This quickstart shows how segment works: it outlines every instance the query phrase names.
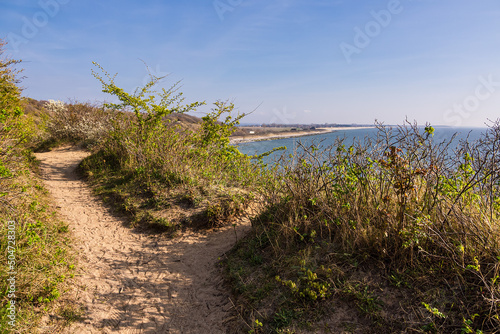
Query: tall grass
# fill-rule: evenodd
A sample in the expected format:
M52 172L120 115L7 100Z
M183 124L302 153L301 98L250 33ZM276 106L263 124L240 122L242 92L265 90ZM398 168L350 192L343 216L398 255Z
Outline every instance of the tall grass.
M36 166L35 160L29 147L38 130L31 116L25 114L21 105L18 72L11 67L20 62L1 58L0 63L0 234L0 303L0 333L33 333L38 325L42 315L51 312L57 313L55 300L59 300L67 286L63 284L72 274L72 258L67 226L60 220L54 212L47 193L34 173ZM0 40L0 56L3 50L4 43ZM60 303L60 311L67 306Z
M454 313L442 324L451 328L471 316L470 323L486 330L499 329L500 283L500 123L493 123L478 141L457 143L452 140L440 142L433 140L434 129L428 126L424 129L408 123L395 129L379 126L378 137L351 143L339 138L331 147L321 149L313 145L306 147L302 144L293 157L282 157L273 182L268 182L262 193L267 209L253 222L256 229L264 232L276 259L304 249L313 254L326 254L321 249L328 248L330 253L351 254L380 261L388 272L403 272L410 270L421 278L427 275L438 275L426 279L427 284L437 286L447 280L454 295L452 305L445 310ZM324 284L312 290L310 285L316 278L295 281L281 281L303 295L309 291L314 299L327 296L328 288L336 285L324 275ZM324 258L317 258L310 267L304 266L299 276L307 277L308 268L336 266Z
M135 225L159 227L173 233L184 227L215 227L230 223L252 206L261 209L257 217L252 217L253 233L230 254L227 267L237 293L249 296L251 308L264 299L267 308L278 307L264 325L264 329L276 330L287 326L301 316L315 316L314 311L327 301L339 296L354 302L359 309L383 326L390 323L379 314L380 304L370 287L352 279L353 268L359 268L359 261L376 263L382 269L375 271L397 287L405 286L421 300L404 300L411 311L398 309L404 318L395 328L411 328L418 332L446 332L461 328L465 332L480 330L492 332L499 327L500 285L500 123L495 121L477 142L436 141L432 126L421 127L408 123L394 129L379 125L377 137L351 143L341 139L328 148L302 145L291 157L283 156L276 167L267 170L229 144L229 138L243 115L234 115L234 104L217 101L212 110L195 126L183 126L173 121L173 116L195 110L206 102L186 103L176 84L160 91L154 89L161 79L152 75L148 84L132 93L126 93L100 65L96 64L94 75L102 85L103 91L112 95L117 101L100 107L80 103L64 104L51 102L46 108L50 117L48 128L52 138L90 143L92 154L81 163L81 169L103 197L131 216ZM253 318L248 329L256 332L263 329L260 320ZM8 148L19 133L3 142ZM38 291L41 303L51 298ZM9 117L18 117L14 108ZM419 282L413 288L409 282Z
M99 191L132 216L136 223L148 223L174 231L185 225L213 227L228 223L233 218L243 213L252 202L259 202L262 212L252 219L260 250L271 249L273 260L266 270L278 274L273 283L285 288L297 300L317 302L341 293L355 299L362 309L375 312L377 306L370 292L347 280L330 254L344 254L351 258L371 259L384 265L387 277L394 273L422 282L422 286L439 286L446 298L437 301L423 293L417 308L425 312L436 309L449 315L445 320L425 324L428 319L421 319L410 325L437 329L464 325L487 330L498 327L500 249L499 221L499 124L495 122L478 142L436 141L432 126L421 127L408 123L395 129L379 126L378 137L352 143L339 140L329 148L301 147L292 157L282 157L275 169L265 170L229 144L229 137L242 115L233 118L234 105L216 101L213 111L202 119L199 126L189 129L171 121L170 115L192 111L205 102L186 103L175 85L159 92L152 89L161 78L152 76L150 83L131 94L118 87L111 76L96 64L95 76L103 86L103 91L114 95L120 102L104 106L114 112L109 129L93 149L93 154L82 163L82 168L89 177L100 185ZM244 252L251 264L262 264L262 258L251 250ZM294 260L294 254L302 254L302 261ZM434 281L425 275L439 275ZM242 277L241 271L232 277Z

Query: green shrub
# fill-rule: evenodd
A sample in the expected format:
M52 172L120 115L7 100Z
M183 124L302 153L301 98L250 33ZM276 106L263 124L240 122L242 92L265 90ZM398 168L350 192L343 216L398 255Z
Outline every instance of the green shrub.
M187 218L183 215L168 218L169 226L180 226L190 221L195 226L218 227L221 222L239 215L243 212L251 196L249 185L258 183L260 179L257 166L251 162L249 157L242 154L233 146L229 145L229 137L244 114L233 117L234 104L218 101L214 103L214 109L200 120L199 126L187 127L174 121L173 115L189 112L205 104L205 102L184 103L184 97L178 90L178 82L168 89L155 90L155 85L162 79L151 75L150 81L143 87L138 89L133 93L127 93L116 85L114 76L109 75L100 65L94 64L98 70L92 73L101 82L104 92L112 94L120 102L107 104L104 107L115 112L109 131L93 150L93 154L82 163L81 168L96 181L108 184L109 192L121 191L134 198L138 209L131 212L135 221L144 222L148 220L166 219L160 210L174 211L172 205L179 210L193 217ZM184 209L186 193L196 197L197 209L190 213ZM146 214L142 211L153 210L158 212ZM114 184L119 183L117 188L110 185L111 179ZM140 194L133 189L144 189Z
M2 59L0 63L0 251L2 258L0 265L0 332L34 333L42 315L54 307L54 301L59 299L65 287L66 274L71 271L72 266L69 262L72 258L67 226L61 222L51 208L46 191L29 168L35 165L32 153L28 148L35 133L35 126L31 117L26 116L23 112L19 98L20 90L17 86L16 72L10 67L20 62ZM15 327L12 326L11 310L9 308L11 301L15 301ZM4 43L0 40L0 55L3 50ZM11 289L12 284L15 280L15 289Z

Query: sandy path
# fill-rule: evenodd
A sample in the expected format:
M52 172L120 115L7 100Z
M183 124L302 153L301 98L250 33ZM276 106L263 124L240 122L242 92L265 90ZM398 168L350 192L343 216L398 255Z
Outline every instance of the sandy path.
M98 199L93 196L85 183L74 174L74 169L87 153L75 148L65 147L46 153L37 154L46 186L51 193L74 234L76 247L79 253L81 274L78 278L79 286L79 299L83 301L88 311L84 320L73 325L67 332L79 333L225 333L224 322L231 316L229 312L231 305L227 291L222 286L222 279L215 265L218 257L234 245L236 238L232 227L205 235L189 233L171 241L158 235L139 233L124 226L123 220L112 214ZM237 230L240 235L249 229L248 225L240 225Z

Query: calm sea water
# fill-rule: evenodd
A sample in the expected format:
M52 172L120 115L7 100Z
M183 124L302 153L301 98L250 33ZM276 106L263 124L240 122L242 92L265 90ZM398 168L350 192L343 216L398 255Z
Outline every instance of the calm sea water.
M334 144L337 138L345 138L343 143L349 144L356 140L363 140L366 136L371 137L375 137L378 130L374 128L367 128L367 129L336 131L318 135L290 138L244 143L237 145L240 152L250 155L258 155L269 151L277 147L286 146L286 151L277 151L264 160L268 163L276 159L283 154L287 155L293 152L300 141L303 144L307 147L313 143L320 146L327 147ZM476 141L488 128L469 128L435 127L433 140L439 142L451 138L456 132L457 136L453 142L458 144L460 139L464 139L468 137L468 141Z

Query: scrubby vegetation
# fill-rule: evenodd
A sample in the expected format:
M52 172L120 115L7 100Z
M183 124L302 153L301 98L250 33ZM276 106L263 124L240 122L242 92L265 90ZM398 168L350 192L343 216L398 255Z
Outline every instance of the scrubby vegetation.
M186 228L203 229L231 225L238 217L249 216L253 231L220 260L231 288L239 321L235 331L253 333L292 333L295 329L330 332L495 333L499 329L500 283L500 123L493 123L478 142L437 141L432 126L421 127L408 123L395 129L379 126L378 136L350 144L340 139L330 147L300 145L292 156L282 156L275 166L265 166L258 157L243 156L228 140L243 114L234 115L234 104L215 101L212 111L200 120L184 114L203 106L205 102L186 103L177 83L169 89L154 90L161 79L152 75L146 85L132 93L126 92L115 83L115 78L97 64L93 73L105 92L113 96L115 103L103 104L21 101L14 61L2 60L1 67L0 213L2 217L2 235L8 235L7 221L16 221L17 293L19 331L30 332L45 309L54 308L67 278L63 272L73 268L66 226L53 213L45 191L36 178L30 177L37 165L28 148L45 150L62 143L83 144L92 154L80 164L80 169L103 199L129 216L133 227L157 230L172 236ZM2 261L2 328L7 328L7 263ZM61 307L61 314L72 314L67 319L74 319L78 311ZM7 239L1 241L2 253L8 256Z
M2 256L0 263L0 332L33 333L39 322L41 315L49 311L68 315L77 314L78 310L71 305L62 303L55 303L68 286L64 283L70 278L73 269L71 250L69 246L68 228L57 216L53 210L46 192L40 180L35 177L36 163L29 146L36 139L39 129L34 115L28 115L23 112L24 107L20 97L19 80L19 71L14 70L19 61L2 58L0 62L0 234L0 252ZM0 57L5 43L0 41Z
M215 102L213 111L204 117L197 126L187 126L175 121L174 115L181 115L206 103L200 102L184 104L182 93L178 93L176 85L158 92L154 90L155 84L161 79L153 76L148 84L131 94L117 87L113 77L96 64L95 76L101 83L104 91L115 96L119 102L105 105L107 112L113 115L108 133L93 150L93 154L82 162L81 169L97 186L97 192L131 217L134 225L152 227L173 233L186 226L201 228L216 227L244 212L254 195L254 190L260 180L256 165L252 164L249 157L241 154L229 143L229 137L242 115L231 117L234 105L222 101Z
M334 324L345 328L391 332L405 330L425 332L446 332L455 330L490 332L499 326L498 314L500 245L498 220L499 198L499 124L494 123L480 141L474 143L433 140L433 128L407 124L396 129L379 126L379 137L356 143L337 142L330 148L302 147L291 157L282 157L274 167L265 168L229 145L229 137L241 116L230 118L234 105L217 101L212 113L203 118L198 128L190 130L173 123L167 116L192 110L205 102L184 105L182 95L177 93L176 86L158 93L151 90L159 78L152 77L150 83L131 95L115 86L114 78L97 65L100 72L94 74L103 86L103 90L116 96L120 103L105 106L115 113L109 134L94 150L94 154L82 163L83 170L98 186L98 191L132 216L136 225L158 227L171 233L183 227L211 227L229 224L251 204L260 212L256 217L251 217L254 229L223 261L229 280L234 288L243 325L241 331L270 332L301 326L316 328L314 322L329 324L322 319L331 312L332 305L339 303L358 312L357 323Z
M493 124L479 141L472 143L434 142L432 127L423 128L410 124L392 130L380 125L378 137L355 143L346 143L340 140L332 146L321 151L316 146L302 147L292 157L282 157L272 182L267 183L261 194L266 204L261 214L253 219L254 230L251 235L237 246L225 261L228 274L245 310L242 314L248 330L256 330L252 324L255 319L262 323L264 332L280 331L292 324L315 328L312 324L339 307L357 306L358 323L334 323L339 329L350 331L372 332L493 333L500 328L499 310L500 302L500 224L499 220L500 188L500 126L498 122Z

